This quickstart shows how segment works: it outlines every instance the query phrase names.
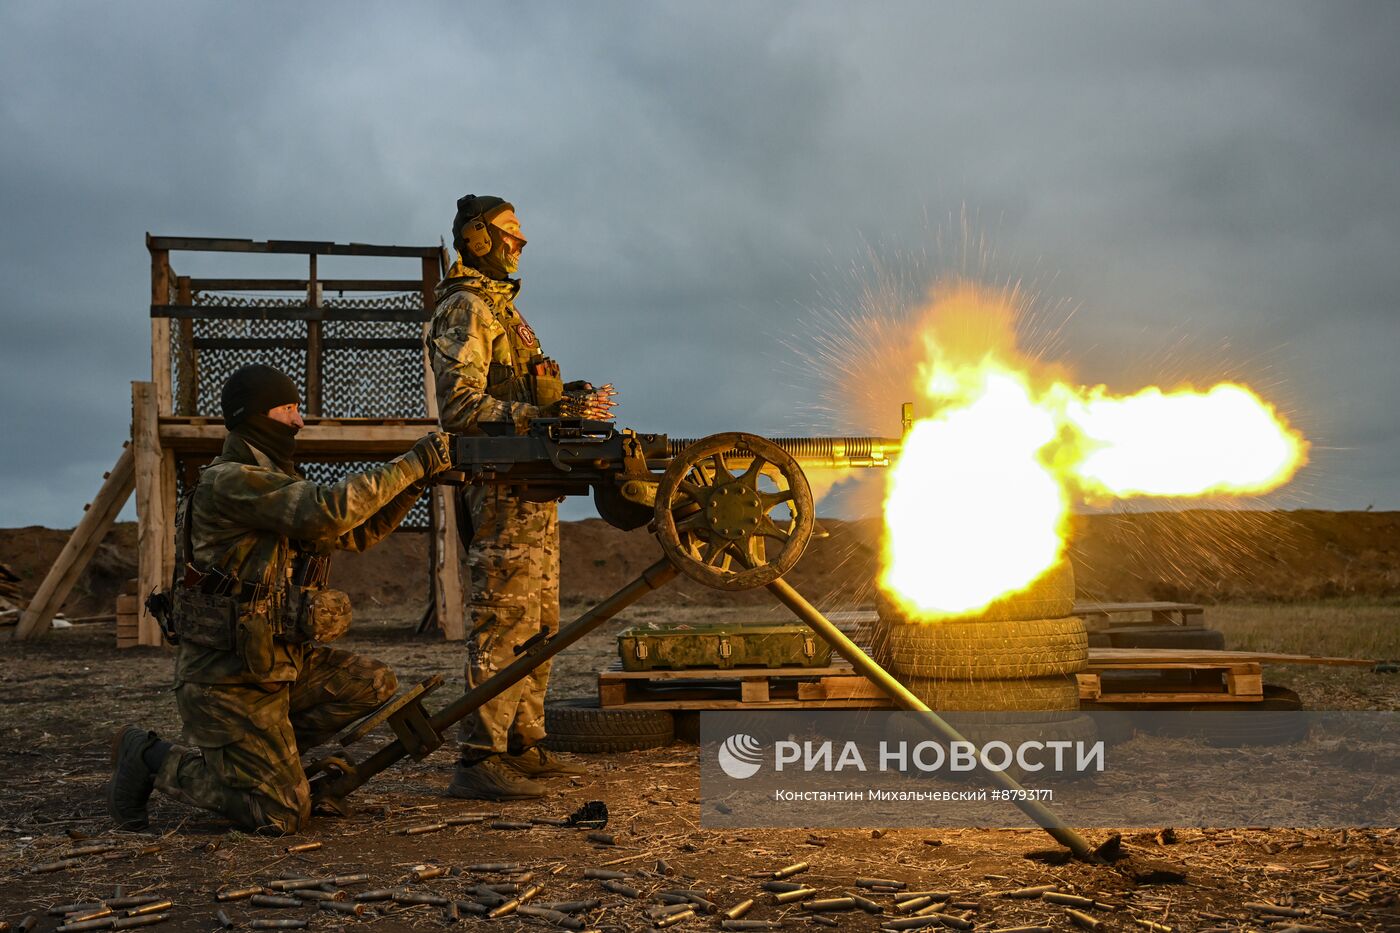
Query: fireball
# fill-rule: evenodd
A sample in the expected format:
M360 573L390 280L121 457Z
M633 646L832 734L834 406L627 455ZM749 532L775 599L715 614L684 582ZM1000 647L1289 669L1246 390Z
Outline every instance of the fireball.
M928 621L973 613L999 598L1025 589L1064 558L1070 511L1076 497L1185 497L1260 494L1285 485L1307 460L1307 442L1279 413L1248 386L1225 382L1204 389L1148 387L1126 396L1070 382L1064 369L1032 359L1015 346L1017 295L956 283L934 292L921 332L923 356L917 389L929 416L916 421L890 474L884 504L885 531L881 587L897 601L908 618Z

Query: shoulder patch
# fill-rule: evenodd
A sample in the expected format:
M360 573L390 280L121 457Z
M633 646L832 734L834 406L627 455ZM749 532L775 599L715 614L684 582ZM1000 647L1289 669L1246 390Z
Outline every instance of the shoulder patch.
M535 333L531 327L522 320L514 325L515 330L522 344L529 347L538 347L538 341Z

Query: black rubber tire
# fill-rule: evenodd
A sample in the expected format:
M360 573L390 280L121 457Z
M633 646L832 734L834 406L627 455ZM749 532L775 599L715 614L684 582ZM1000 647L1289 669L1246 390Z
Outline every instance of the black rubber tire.
M1222 632L1212 629L1166 625L1158 626L1125 627L1121 629L1109 629L1105 633L1108 637L1108 645L1117 648L1168 648L1210 650L1225 650L1225 640Z
M1066 558L1035 581L1027 589L995 601L979 612L956 617L960 622L1002 622L1047 619L1070 616L1074 611L1076 584L1073 566ZM896 623L903 622L903 615L892 600L880 593L877 597L877 608L881 618Z
M876 654L890 671L900 675L944 680L1023 680L1073 674L1086 668L1088 656L1087 633L1080 617L1064 617L992 623L959 619L925 624L915 623L883 624L876 633Z
M1189 724L1178 728L1164 729L1150 716L1137 718L1138 729L1161 734L1199 738L1209 745L1219 747L1246 747L1290 744L1305 739L1309 733L1306 718L1293 715L1304 708L1298 693L1284 687L1264 685L1262 700L1249 702L1178 704L1152 708L1152 710L1200 713ZM1217 717L1206 714L1227 712L1235 715Z
M547 735L542 744L553 750L581 753L633 751L660 747L670 744L674 737L674 719L672 713L666 710L619 708L600 708L596 697L548 702L545 708L545 726Z
M944 680L910 676L903 678L904 685L933 710L947 712L999 712L1014 711L1024 714L1025 721L1035 721L1042 713L1046 719L1079 709L1079 693L1077 679L1071 675L1014 680L997 679L985 680Z

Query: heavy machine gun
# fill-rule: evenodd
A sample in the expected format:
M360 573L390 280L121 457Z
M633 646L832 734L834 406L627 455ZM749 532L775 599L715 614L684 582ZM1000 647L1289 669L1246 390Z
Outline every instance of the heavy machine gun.
M445 475L447 482L507 486L523 498L544 502L563 496L591 494L602 518L621 529L650 528L664 555L627 585L554 633L543 632L518 648L515 661L433 714L421 702L444 681L435 675L388 702L339 737L346 748L365 737L378 725L387 724L397 737L360 762L345 755L331 755L307 764L313 799L321 808L345 811L345 796L403 757L424 758L443 744L451 726L548 660L680 573L722 591L764 587L903 709L921 711L930 730L946 741L966 740L893 677L781 577L797 563L815 530L814 501L803 467L840 469L891 465L900 451L901 439L866 437L765 438L746 433L722 433L696 440L619 430L611 423L572 419L539 419L525 433L454 437L454 469ZM1014 804L1082 859L1092 858L1092 847L1004 772L990 771L991 778L1011 791ZM910 405L902 412L906 432L910 424Z

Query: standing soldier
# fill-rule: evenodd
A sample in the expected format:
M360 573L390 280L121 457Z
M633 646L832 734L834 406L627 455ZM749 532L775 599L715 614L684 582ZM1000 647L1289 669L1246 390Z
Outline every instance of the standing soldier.
M365 550L397 528L432 477L450 465L446 435L430 433L397 459L329 486L302 479L292 461L296 433L302 425L296 384L277 369L253 364L234 371L223 388L221 401L228 434L221 455L203 470L194 490L182 500L177 516L177 577L163 625L177 642L175 694L189 748L177 746L133 725L119 731L113 742L114 773L107 792L112 817L125 829L147 825L147 801L154 786L178 800L220 813L247 830L296 833L312 814L309 786L298 756L391 697L398 684L385 663L325 646L348 628L351 610L344 592L325 588L332 549Z
M437 293L437 306L429 338L442 430L462 434L481 434L491 422L522 434L532 418L554 416L609 419L614 402L611 384L596 389L586 382L561 383L557 362L544 356L537 337L513 304L521 282L511 278L525 243L513 206L499 197L468 195L458 200L453 229L457 259ZM515 659L514 649L543 630L557 631L559 620L557 503L527 501L500 487L473 487L464 495L474 536L468 549L470 585L466 680L469 688L481 683ZM583 769L544 751L544 703L549 667L547 662L464 720L462 753L449 792L451 796L495 800L541 797L546 789L534 778L583 773Z

